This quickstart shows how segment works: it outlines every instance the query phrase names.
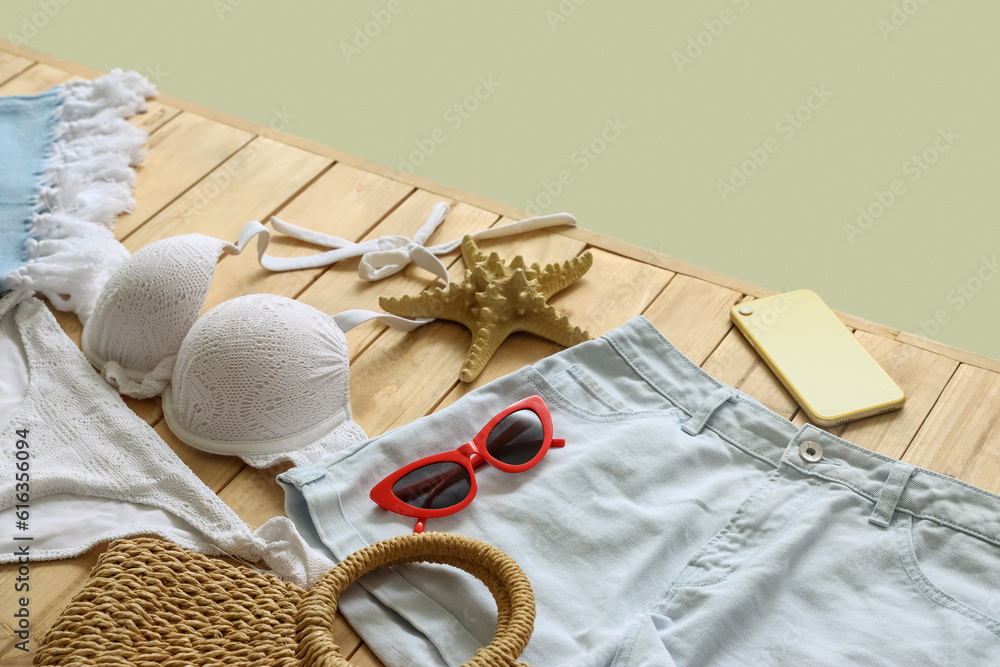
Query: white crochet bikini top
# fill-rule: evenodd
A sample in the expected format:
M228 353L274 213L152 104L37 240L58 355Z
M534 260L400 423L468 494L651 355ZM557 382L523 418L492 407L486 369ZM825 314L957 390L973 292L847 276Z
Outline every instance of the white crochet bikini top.
M389 236L358 244L309 231L275 219L275 228L300 239L335 247L333 251L306 258L278 258L265 255L270 231L258 222L249 223L235 244L200 234L167 238L145 247L126 260L107 282L83 331L82 348L87 357L120 392L140 399L162 394L164 416L173 433L192 446L211 452L239 456L258 468L288 459L300 466L367 436L351 419L349 399L349 358L344 331L371 318L408 331L431 320L414 320L352 309L331 317L303 303L273 294L252 294L224 302L199 317L220 254L238 254L256 236L259 260L266 269L281 270L319 266L347 257L363 255L359 273L372 280L397 272L411 260L448 281L448 273L436 256L457 246L460 241L429 247L422 245L449 211L446 204L438 204L414 240ZM559 224L576 224L571 215L560 214L534 218L476 233L478 237L496 237Z

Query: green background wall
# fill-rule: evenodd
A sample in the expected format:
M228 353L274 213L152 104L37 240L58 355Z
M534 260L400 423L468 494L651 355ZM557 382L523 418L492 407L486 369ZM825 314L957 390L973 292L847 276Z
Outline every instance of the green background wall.
M992 332L1000 302L1000 233L996 179L1000 140L1000 42L996 38L1000 3L905 0L641 2L570 0L481 2L394 0L351 2L228 0L119 1L107 0L5 0L0 8L0 36L103 70L118 66L142 71L166 92L263 123L284 123L284 130L528 210L573 212L585 227L777 290L811 287L837 309L999 358L1000 338Z

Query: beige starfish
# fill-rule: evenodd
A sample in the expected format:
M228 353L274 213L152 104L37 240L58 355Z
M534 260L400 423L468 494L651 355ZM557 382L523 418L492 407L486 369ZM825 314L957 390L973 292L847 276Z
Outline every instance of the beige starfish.
M398 298L380 297L380 305L385 311L404 317L434 317L458 322L469 328L474 336L459 376L463 382L470 382L478 376L501 343L513 332L523 331L535 334L567 347L591 339L588 333L570 324L565 316L559 317L554 307L545 303L549 298L582 277L593 264L592 254L588 251L561 264L550 264L541 269L536 262L528 268L520 254L507 264L494 252L487 256L481 252L471 237L465 236L462 242L462 255L467 267L463 282L450 284L447 289L431 288L416 295Z

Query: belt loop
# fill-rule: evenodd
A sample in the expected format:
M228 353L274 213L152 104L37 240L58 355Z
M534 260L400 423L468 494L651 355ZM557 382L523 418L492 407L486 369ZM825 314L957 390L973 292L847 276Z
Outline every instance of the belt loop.
M733 400L736 396L735 390L729 387L720 387L707 397L686 422L681 426L682 430L690 435L696 435L701 432L708 420L719 407L728 400Z
M873 511L869 518L871 523L884 528L888 527L906 484L916 469L913 465L898 460L894 465L885 484L882 489Z

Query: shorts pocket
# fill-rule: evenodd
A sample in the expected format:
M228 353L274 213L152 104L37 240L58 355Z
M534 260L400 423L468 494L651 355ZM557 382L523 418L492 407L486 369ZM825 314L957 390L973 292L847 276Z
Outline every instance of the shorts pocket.
M1000 636L1000 589L997 584L1000 577L997 566L1000 561L1000 548L980 539L929 520L915 519L908 515L901 515L895 520L896 544L900 560L909 578L924 597Z
M542 376L532 368L535 383L554 394L556 399L585 418L615 415L631 415L633 411L623 398L616 395L613 388L603 383L583 367L576 364L570 364L560 369Z

